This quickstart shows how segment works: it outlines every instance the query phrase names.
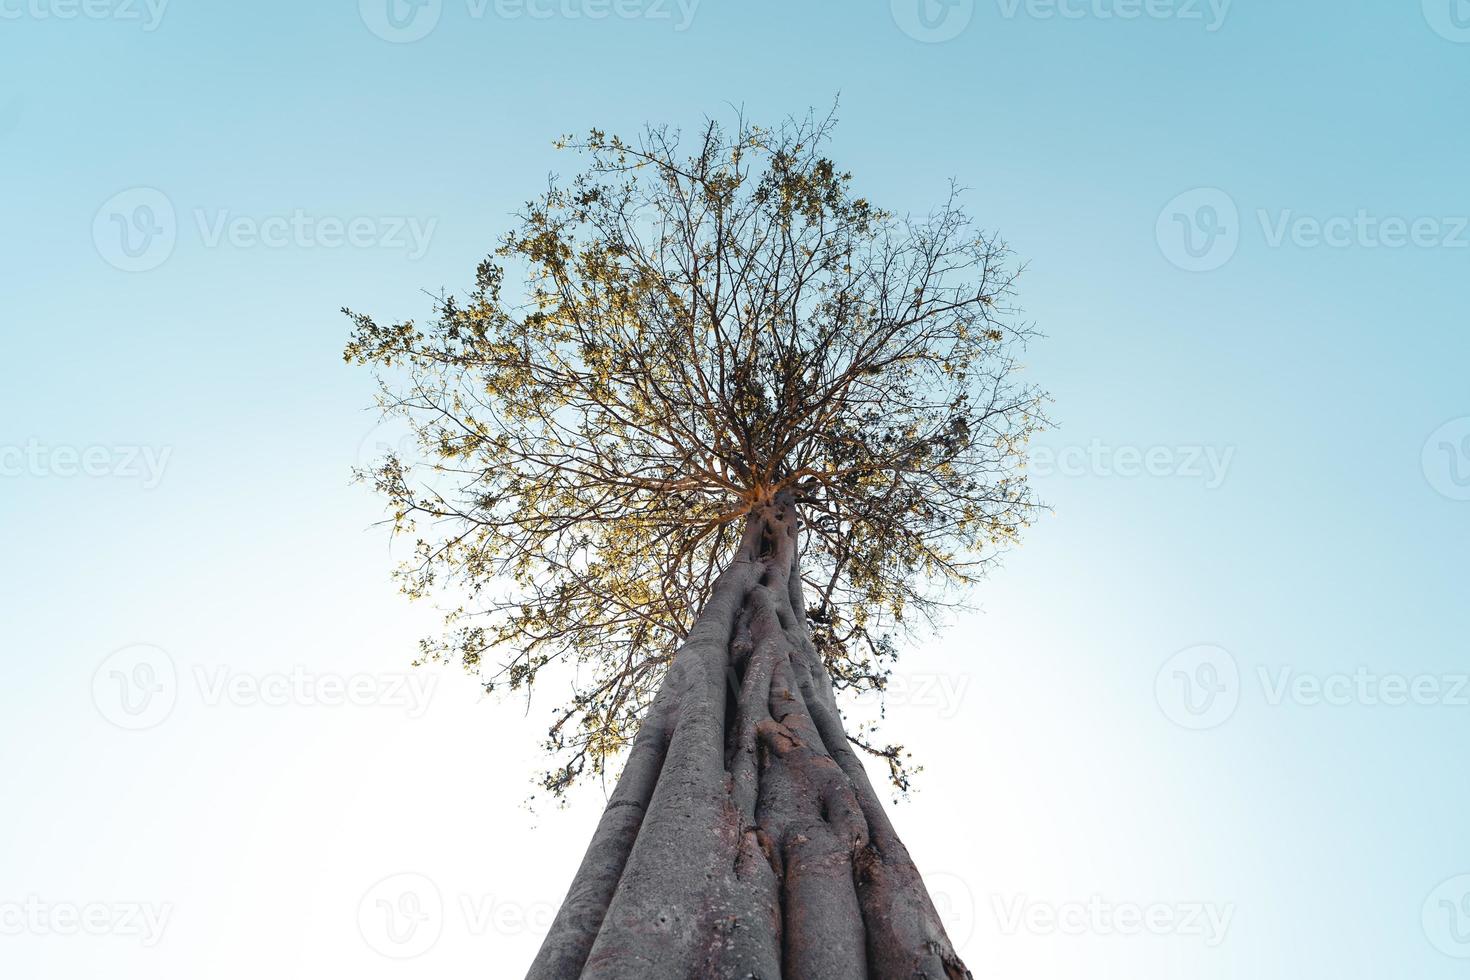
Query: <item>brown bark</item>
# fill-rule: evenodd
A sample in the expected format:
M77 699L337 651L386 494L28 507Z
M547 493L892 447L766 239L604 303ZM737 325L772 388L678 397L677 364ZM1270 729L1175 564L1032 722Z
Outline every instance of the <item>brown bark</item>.
M947 937L917 870L896 835L843 730L832 685L809 636L797 567L797 514L793 502L785 494L752 510L737 557L720 577L653 703L573 883L528 975L528 980L898 980L971 978Z

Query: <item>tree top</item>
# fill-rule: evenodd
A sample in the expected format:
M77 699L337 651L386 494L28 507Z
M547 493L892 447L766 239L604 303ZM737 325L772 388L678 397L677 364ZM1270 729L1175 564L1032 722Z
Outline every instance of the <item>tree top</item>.
M801 567L813 635L838 688L881 689L907 626L932 620L1023 528L1036 506L1022 469L1026 440L1044 424L1042 393L1019 378L1016 356L1030 333L1013 304L1018 269L1004 243L974 227L955 188L924 218L896 217L853 193L851 177L825 155L834 119L811 115L772 128L711 122L691 136L652 126L630 141L598 131L557 142L585 162L570 180L553 177L478 271L468 296L439 295L429 321L384 324L358 313L345 358L377 369L383 410L409 420L418 439L414 459L391 454L363 474L389 502L394 529L417 543L397 574L410 596L453 596L444 634L423 642L422 658L460 662L491 689L527 690L555 665L570 667L571 695L555 712L547 745L556 762L541 783L558 795L587 770L600 774L630 738L682 637L739 540L746 514L780 492L797 502L803 524ZM900 746L857 743L887 758L899 787L908 785Z

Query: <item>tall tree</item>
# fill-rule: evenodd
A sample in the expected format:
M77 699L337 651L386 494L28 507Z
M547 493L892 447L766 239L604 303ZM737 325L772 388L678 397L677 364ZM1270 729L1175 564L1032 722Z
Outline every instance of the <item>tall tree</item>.
M898 218L869 204L825 155L833 118L810 116L773 128L708 124L686 150L676 132L653 127L631 142L600 132L560 142L589 160L569 183L554 178L479 272L469 298L438 297L432 322L383 324L358 313L346 358L378 367L384 409L408 418L419 438L417 459L389 455L367 475L389 501L396 531L415 537L414 556L398 570L409 595L457 595L443 635L423 642L422 658L460 662L491 688L528 689L557 665L572 667L573 696L555 712L546 744L556 762L541 781L553 794L627 756L585 859L531 971L531 978L859 978L968 977L853 747L881 756L899 788L907 787L903 748L846 731L837 693L883 688L909 624L931 621L1016 537L1035 507L1020 466L1027 437L1043 423L1041 393L1018 379L1014 354L1028 334L1011 305L1017 272L1003 243L975 229L954 192L925 219ZM505 283L512 265L524 275L514 297Z

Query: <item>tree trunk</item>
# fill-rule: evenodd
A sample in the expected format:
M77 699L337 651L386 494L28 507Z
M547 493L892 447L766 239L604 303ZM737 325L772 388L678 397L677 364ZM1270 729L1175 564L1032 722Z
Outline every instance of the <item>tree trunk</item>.
M898 980L971 978L946 935L922 881L844 733L831 682L809 637L798 571L797 512L789 496L781 495L751 512L739 552L719 578L638 732L623 772L566 898L528 975L528 980Z

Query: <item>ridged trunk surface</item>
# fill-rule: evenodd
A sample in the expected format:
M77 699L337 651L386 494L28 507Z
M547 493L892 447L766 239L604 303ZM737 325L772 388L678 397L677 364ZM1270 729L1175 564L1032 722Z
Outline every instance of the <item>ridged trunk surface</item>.
M566 898L528 975L528 980L920 980L971 978L951 945L921 879L843 731L831 682L810 639L800 591L796 507L784 494L752 511L736 560L720 576L639 730L623 772Z

